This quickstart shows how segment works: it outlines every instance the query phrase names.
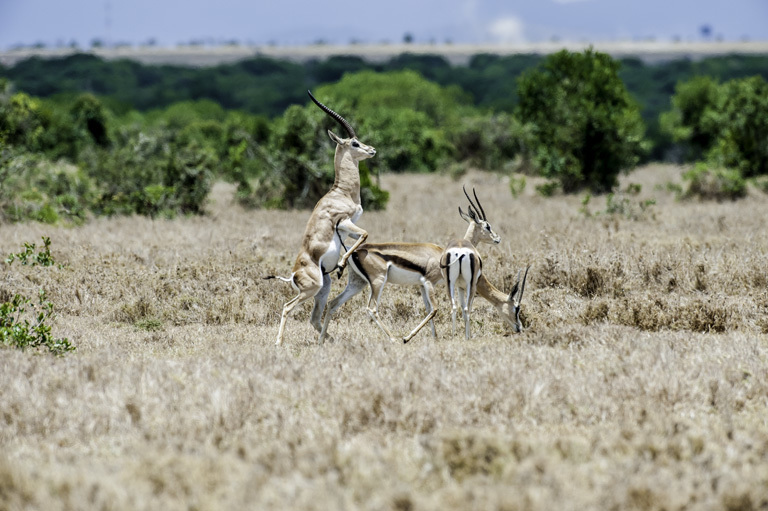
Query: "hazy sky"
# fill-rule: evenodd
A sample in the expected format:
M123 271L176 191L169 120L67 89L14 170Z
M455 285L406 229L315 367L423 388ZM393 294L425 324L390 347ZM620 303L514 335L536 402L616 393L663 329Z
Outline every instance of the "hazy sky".
M154 40L156 44L165 46L191 42L218 43L229 41L257 44L298 45L323 41L331 44L402 42L405 34L411 34L414 42L484 43L489 42L534 42L552 40L597 41L657 38L661 40L703 40L701 27L711 26L711 37L727 40L768 40L768 0L524 0L512 1L490 0L396 0L335 2L318 0L183 0L0 0L0 49L43 43L48 46L67 45L73 41L82 47L89 47L95 38L110 44L121 43L139 44Z

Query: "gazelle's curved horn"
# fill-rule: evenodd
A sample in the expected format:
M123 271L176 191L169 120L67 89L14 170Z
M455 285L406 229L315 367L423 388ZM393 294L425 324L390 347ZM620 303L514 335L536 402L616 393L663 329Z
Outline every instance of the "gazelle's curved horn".
M519 287L520 283L520 270L518 270L516 277L515 282L510 292L509 293L507 300L513 302L516 300L515 296L518 292Z
M351 125L340 115L325 105L320 102L312 95L311 91L307 90L308 94L312 101L331 117L342 125L346 130L351 138L356 138L356 135Z
M476 206L475 205L472 200L467 193L464 184L463 186L463 191L470 204L469 210L471 211L473 208L477 214L478 218L481 220L485 220L484 213L481 213L481 209ZM474 187L473 189L473 194L474 192ZM475 196L476 198L476 193Z
M487 221L487 218L484 211L476 194L476 191L474 187L473 188L473 194L482 215L482 219Z
M530 265L528 265L525 272L520 291L519 293L518 304L522 302L522 299L526 281L528 272Z

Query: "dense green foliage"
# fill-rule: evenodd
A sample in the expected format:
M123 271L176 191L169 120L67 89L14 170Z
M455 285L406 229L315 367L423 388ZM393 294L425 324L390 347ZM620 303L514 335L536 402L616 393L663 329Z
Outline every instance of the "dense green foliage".
M690 184L687 194L705 198L724 199L739 198L745 194L745 179L768 175L768 82L759 75L750 78L734 79L722 84L707 77L701 77L678 84L675 95L672 99L673 109L662 115L662 126L675 140L687 148L688 159L692 161L701 160L685 177Z
M618 75L619 63L606 54L588 50L582 53L559 52L549 56L541 66L526 72L519 81L519 96L518 115L521 121L532 125L536 160L544 176L558 180L564 192L571 192L587 187L597 192L608 192L615 186L619 172L633 168L642 154L644 128L638 107L631 99Z
M143 110L163 108L180 101L211 99L227 110L241 110L253 114L273 117L281 115L289 105L304 103L306 89L314 89L320 84L338 81L345 75L365 70L380 72L414 70L429 80L443 86L455 85L468 94L473 104L480 109L512 113L517 103L516 80L522 72L542 63L544 57L537 55L474 55L466 65L452 65L442 56L404 54L384 62L370 62L355 56L338 56L301 64L258 57L235 63L201 68L164 65L152 66L126 60L107 61L89 54L77 54L68 57L52 59L30 58L7 69L0 68L0 75L11 79L18 88L33 96L44 97L66 94L95 93L114 112L119 115L132 108ZM768 56L731 55L697 60L681 59L649 64L635 58L621 59L619 74L631 96L639 102L652 147L648 157L658 160L674 154L673 141L660 129L658 118L661 112L668 110L676 84L698 76L708 76L720 81L756 75L768 78Z
M380 172L429 172L442 169L456 174L469 167L543 174L554 180L539 186L543 194L587 188L599 192L611 191L619 171L629 169L642 158L668 156L712 160L712 168L737 168L743 177L766 174L765 114L765 79L740 79L748 73L768 74L768 58L734 56L648 65L636 59L617 60L590 50L582 53L561 52L550 57L474 55L465 66L456 66L439 56L405 54L379 64L348 56L300 64L259 57L213 67L148 66L126 60L106 61L85 53L57 59L32 58L0 71L0 108L0 219L81 222L91 214L141 214L166 216L201 213L213 179L222 178L236 183L242 204L263 207L311 207L333 182L333 147L325 131L340 127L306 99L307 88L353 123L362 141L378 148L377 156L360 164L364 208L385 208L388 195L376 185ZM652 150L644 154L643 123L647 124Z

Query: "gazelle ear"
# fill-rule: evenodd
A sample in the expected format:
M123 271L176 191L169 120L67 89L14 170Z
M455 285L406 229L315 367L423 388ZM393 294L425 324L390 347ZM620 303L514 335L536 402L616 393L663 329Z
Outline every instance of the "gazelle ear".
M458 209L461 217L463 219L468 223L476 221L473 213L471 209L469 209L469 215L465 214L462 210L460 206Z
M328 132L328 134L332 141L333 141L337 144L341 145L343 143L341 138L335 134L329 129Z
M507 301L512 302L515 300L515 295L517 294L519 287L519 283L516 283L510 292L508 296L508 297Z

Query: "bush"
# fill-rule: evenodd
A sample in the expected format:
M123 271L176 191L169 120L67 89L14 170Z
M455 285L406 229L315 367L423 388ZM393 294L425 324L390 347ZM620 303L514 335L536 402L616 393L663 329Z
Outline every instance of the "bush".
M518 81L519 102L517 112L522 123L531 123L535 144L533 155L544 177L558 180L564 192L573 192L587 187L596 192L608 192L616 185L619 172L631 169L638 161L645 148L643 124L638 107L630 97L618 75L619 63L608 55L588 49L582 53L572 53L565 50L549 56L541 66L524 73Z
M662 122L667 130L671 132L677 141L683 142L692 147L694 157L708 160L710 167L721 167L738 170L743 178L768 174L768 83L763 77L756 77L732 80L721 85L708 78L697 78L679 85L672 100L674 109L662 115Z
M690 170L683 174L683 178L688 184L683 194L683 198L697 198L705 200L715 200L719 201L734 200L746 196L746 182L738 170L719 167L711 168L705 163L699 162Z
M455 148L455 157L466 164L480 169L497 171L507 170L510 164L517 157L528 158L532 142L531 125L523 125L514 117L508 114L501 113L483 116L478 115L464 119L452 133L452 143Z
M40 288L36 303L24 296L17 294L0 302L0 346L12 347L24 350L28 348L47 348L50 353L57 355L62 355L76 348L65 338L54 338L51 333L51 329L48 322L54 318L53 304L48 301L44 290ZM23 265L48 267L56 264L50 253L50 238L43 237L44 247L35 254L35 243L25 243L23 252L11 254L6 258L5 263L11 265L16 259Z
M10 300L0 303L0 345L17 348L23 350L30 348L45 348L54 355L62 355L76 348L65 338L54 338L51 333L51 327L46 323L55 317L53 310L53 304L47 300L45 292L41 289L36 302L18 294L13 296Z
M87 174L75 166L62 161L53 162L40 155L24 153L6 147L0 154L0 219L13 222L32 220L52 224L64 219L80 224L85 219L96 197L96 183Z
M692 161L701 158L713 145L718 135L717 130L710 118L718 101L719 91L717 81L707 76L695 77L689 81L678 83L675 89L675 95L671 98L672 110L664 113L660 116L660 123L662 131L671 136L673 141L682 144L685 148L685 160Z
M210 148L203 147L194 140L186 140L169 130L157 130L148 132L125 129L118 134L116 148L109 150L93 149L82 157L88 173L97 184L100 193L93 206L96 213L108 215L137 213L143 215L172 217L178 214L198 214L203 212L203 205L212 184L213 170L219 160Z
M756 77L734 80L724 84L721 89L721 96L715 121L718 125L719 137L709 156L725 166L738 169L744 177L750 177L768 174L768 83L763 77Z

